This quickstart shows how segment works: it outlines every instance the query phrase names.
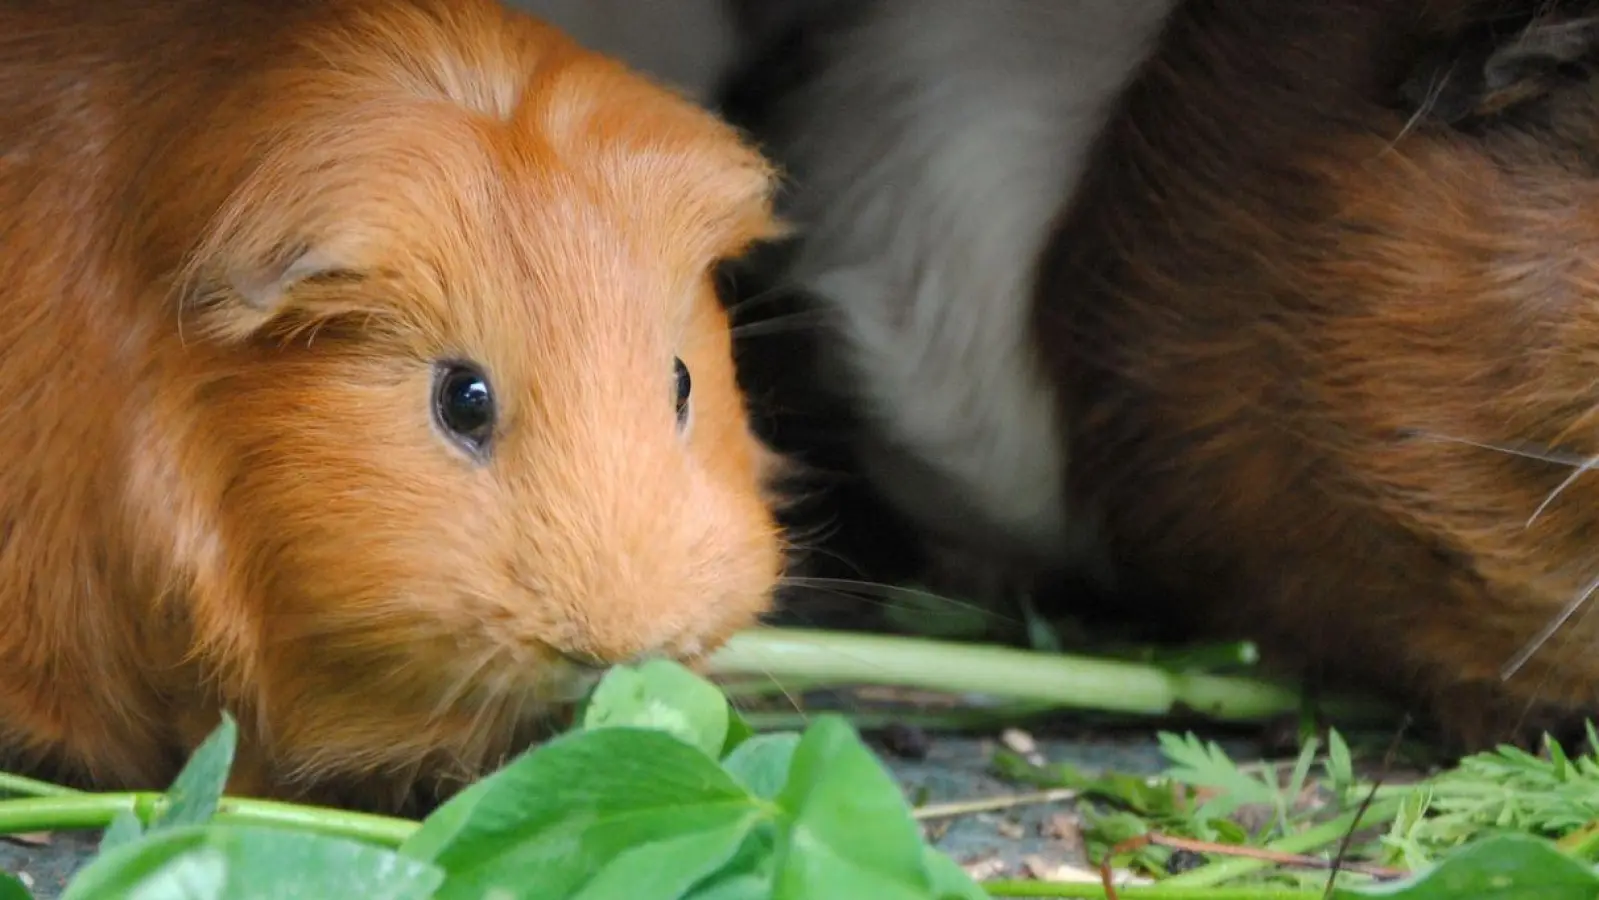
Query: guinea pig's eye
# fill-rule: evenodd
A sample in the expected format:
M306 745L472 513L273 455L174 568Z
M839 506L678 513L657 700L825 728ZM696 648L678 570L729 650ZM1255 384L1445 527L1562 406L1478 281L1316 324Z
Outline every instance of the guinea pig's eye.
M679 428L685 427L689 418L691 390L691 376L686 364L679 358L674 358L675 378L675 396L676 410Z
M481 454L485 449L495 426L496 414L494 397L486 376L475 366L465 363L448 363L440 366L435 382L434 403L434 414L438 424L452 439L474 454Z

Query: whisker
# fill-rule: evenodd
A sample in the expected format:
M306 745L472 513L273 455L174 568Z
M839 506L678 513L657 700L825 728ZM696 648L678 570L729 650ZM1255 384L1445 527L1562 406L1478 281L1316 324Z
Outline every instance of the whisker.
M792 297L798 289L797 283L787 280L783 280L746 297L740 298L727 306L729 314L735 317L749 309L778 300Z
M1538 699L1555 676L1559 661L1567 658L1567 653L1574 649L1573 642L1581 631L1583 624L1593 613L1594 608L1592 604L1587 604L1583 610L1565 630L1565 633L1557 643L1555 652L1556 665L1545 667L1544 673L1535 690L1530 691L1517 726L1518 730L1533 711Z
M804 715L804 706L797 695L789 690L787 686L763 666L760 673L769 680L782 695L784 699L795 712Z
M1384 147L1379 155L1385 155L1395 150L1401 141L1416 128L1420 121L1435 108L1450 74L1452 74L1455 66L1451 65L1450 70L1441 77L1435 76L1429 85L1427 93L1391 140Z
M994 614L988 607L919 589L848 579L799 576L786 576L783 580L785 584L831 591L843 596L876 601L889 605L897 598L907 599L907 606L917 600L933 600L948 606L985 614Z
M741 338L788 334L809 330L820 330L826 325L827 317L816 311L806 311L786 314L765 319L733 326L729 331L734 338Z
M1524 528L1530 528L1536 521L1560 495L1585 473L1599 468L1599 455L1583 456L1564 453L1546 448L1524 449L1530 445L1519 447L1489 442L1483 442L1417 430L1410 433L1415 436L1450 442L1557 465L1570 466L1573 470L1534 510L1524 524Z
M1526 444L1520 446L1479 441L1419 430L1411 430L1407 432L1413 436L1460 444L1519 457L1576 468L1587 466L1593 462L1593 457L1556 451L1546 448L1528 449L1534 445Z
M1589 458L1579 467L1573 470L1546 498L1534 511L1523 527L1530 527L1547 507L1568 487L1585 473L1599 466L1599 456Z
M435 722L446 717L466 694L481 672L486 668L488 659L492 657L492 653L480 655L477 661L457 674L450 684L438 697L427 717L429 723Z
M1517 673L1590 598L1599 588L1599 578L1595 578L1576 596L1519 651L1502 667L1500 673L1502 681L1507 681Z

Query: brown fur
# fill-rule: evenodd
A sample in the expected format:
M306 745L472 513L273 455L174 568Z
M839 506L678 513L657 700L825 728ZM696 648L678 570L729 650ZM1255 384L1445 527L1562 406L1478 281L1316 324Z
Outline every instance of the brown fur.
M1585 457L1599 452L1599 167L1599 89L1571 47L1535 60L1506 84L1474 81L1487 49L1516 54L1514 38L1591 14L1584 4L1452 3L1381 0L1193 0L1180 10L1104 138L1097 160L1045 266L1038 322L1045 346L1069 346L1054 358L1074 429L1072 488L1095 502L1124 571L1161 600L1160 613L1258 639L1279 667L1370 685L1434 715L1468 747L1599 711L1599 618L1588 604L1508 680L1500 670L1599 573L1599 473L1578 478L1529 526L1529 517L1572 471L1571 467L1467 445L1448 437Z
M240 718L244 741L233 790L391 808L410 786L473 777L515 750L542 708L575 683L561 655L608 663L663 652L692 661L766 611L783 553L766 486L774 460L749 432L711 267L775 232L768 165L711 115L489 0L190 0L114 4L20 0L0 9L0 384L0 620L0 729L14 758L99 787L160 788L224 707ZM489 460L478 464L441 437L429 414L434 361L461 356L482 364L497 390L502 424ZM673 355L691 368L694 410L687 438L676 429Z

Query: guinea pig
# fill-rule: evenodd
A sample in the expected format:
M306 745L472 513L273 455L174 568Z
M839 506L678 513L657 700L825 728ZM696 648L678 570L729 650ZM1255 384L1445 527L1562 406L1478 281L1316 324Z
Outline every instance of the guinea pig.
M240 722L241 745L229 792L390 810L431 785L444 792L498 764L538 733L545 712L580 695L610 664L662 656L694 663L767 611L786 548L773 514L779 458L753 435L735 379L726 314L716 297L715 266L782 230L772 213L773 171L762 155L710 112L536 20L487 0L181 0L125 4L24 0L0 6L0 378L12 385L0 402L0 738L10 762L100 788L160 789L225 710Z
M723 108L783 169L786 183L777 208L794 233L748 293L783 291L800 296L817 319L814 373L848 427L848 467L858 471L893 516L917 533L922 571L904 573L939 593L990 603L1003 602L1049 573L1082 570L1102 580L1092 519L1078 515L1063 487L1067 425L1058 411L1057 391L1032 337L1031 313L1037 262L1061 207L1072 196L1087 150L1172 5L1172 0L996 0L879 0L835 4L812 0L766 53L753 55L724 82Z
M1279 670L1382 692L1433 723L1458 750L1557 733L1599 710L1599 617L1592 612L1599 569L1599 481L1592 477L1599 329L1599 4L1531 2L1414 3L1409 0L1188 0L1176 10L1094 146L1078 192L1049 240L1033 320L1070 424L1068 493L1093 516L1124 584L1157 601L1160 613L1220 635L1252 637Z

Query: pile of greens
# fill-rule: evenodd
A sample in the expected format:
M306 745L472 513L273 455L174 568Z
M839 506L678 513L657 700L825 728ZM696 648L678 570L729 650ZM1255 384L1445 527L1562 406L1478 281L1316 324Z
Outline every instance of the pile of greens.
M799 731L756 733L716 686L674 663L658 661L610 672L570 731L529 751L448 801L422 822L221 796L235 749L236 725L226 717L165 794L90 794L4 775L0 788L22 796L0 801L0 833L104 827L102 846L66 888L66 900L246 900L250 898L636 900L975 900L1008 896L1190 900L1258 900L1262 898L1564 900L1599 898L1599 738L1590 733L1590 752L1572 757L1553 744L1540 756L1502 748L1414 785L1374 787L1357 779L1350 748L1332 731L1324 755L1313 738L1285 771L1236 765L1218 746L1188 735L1160 735L1169 768L1155 779L1113 774L1088 775L1066 766L1036 766L1011 755L998 760L1012 779L1077 788L1090 849L1099 860L1159 876L1154 884L1107 890L1097 883L974 882L956 862L927 844L900 787L844 717L821 714ZM1329 889L1327 871L1297 870L1257 857L1209 853L1190 871L1167 875L1171 846L1127 840L1151 834L1294 854L1350 854L1408 873L1397 880L1344 872ZM0 900L30 899L29 889L13 876L0 876ZM1374 836L1347 842L1356 824ZM1254 807L1253 827L1236 815Z

